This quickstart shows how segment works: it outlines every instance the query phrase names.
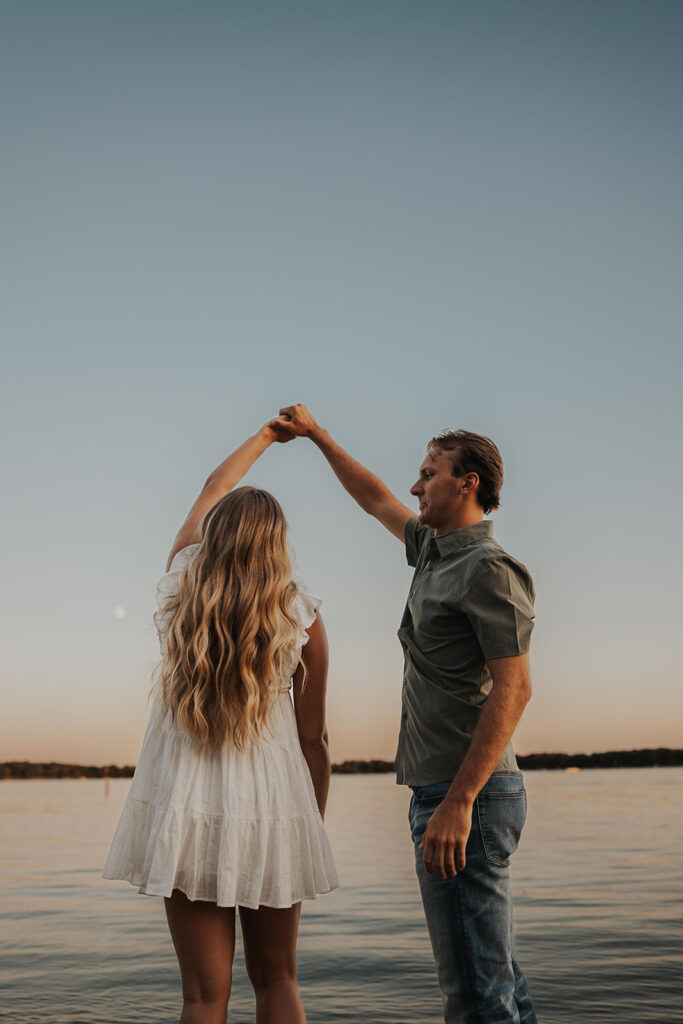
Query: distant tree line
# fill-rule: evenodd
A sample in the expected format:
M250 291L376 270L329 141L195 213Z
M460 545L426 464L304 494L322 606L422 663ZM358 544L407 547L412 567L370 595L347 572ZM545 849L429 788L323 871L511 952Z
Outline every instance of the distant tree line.
M647 749L571 755L559 753L539 753L516 757L519 765L524 770L580 768L609 768L642 767L677 766L683 765L683 750L666 748Z
M46 778L50 779L73 778L128 778L134 775L135 766L87 766L52 762L48 763L34 763L33 762L6 762L0 764L0 779L25 779Z
M560 770L568 768L588 769L593 768L658 767L683 766L683 750L666 748L606 752L589 754L542 753L516 756L521 769L528 770ZM135 766L86 766L53 762L47 763L24 762L0 762L0 779L129 778L134 774ZM375 759L371 760L347 760L331 767L334 774L366 774L389 773L395 771L393 762Z
M338 764L332 765L332 772L336 774L367 774L388 773L394 771L394 762L379 760L362 761L354 760L348 760Z
M524 770L562 770L570 767L585 768L613 768L634 767L683 766L683 750L664 748L625 751L616 751L588 754L541 753L526 755L517 755L518 765ZM391 772L395 769L393 762L377 760L367 761L355 761L351 760L332 766L332 772L340 774L358 774Z

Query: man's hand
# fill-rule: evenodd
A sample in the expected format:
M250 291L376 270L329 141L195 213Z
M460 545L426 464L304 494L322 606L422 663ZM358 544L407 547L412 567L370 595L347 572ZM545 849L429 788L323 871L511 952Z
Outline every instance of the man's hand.
M287 426L295 436L311 437L320 432L320 426L306 407L302 404L296 404L291 406L280 409L279 420L274 421Z
M473 804L468 801L449 800L447 796L438 807L430 819L419 847L423 852L424 865L428 874L434 874L443 879L455 876L458 871L463 871L466 864L465 851L471 829Z
M269 443L277 442L284 443L293 440L296 436L295 432L288 427L281 419L277 418L270 421L263 426L259 432L264 436Z

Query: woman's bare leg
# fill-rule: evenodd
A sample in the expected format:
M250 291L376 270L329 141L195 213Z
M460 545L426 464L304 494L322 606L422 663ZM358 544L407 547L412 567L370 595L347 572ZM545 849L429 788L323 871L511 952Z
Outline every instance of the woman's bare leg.
M171 897L165 899L166 914L181 973L183 1002L180 1024L225 1024L230 993L235 942L235 908L225 908L208 901L190 901L180 890L173 890Z
M257 910L240 908L240 914L247 971L256 995L256 1024L305 1024L306 1018L299 997L296 973L296 945L301 903L286 909L261 907Z

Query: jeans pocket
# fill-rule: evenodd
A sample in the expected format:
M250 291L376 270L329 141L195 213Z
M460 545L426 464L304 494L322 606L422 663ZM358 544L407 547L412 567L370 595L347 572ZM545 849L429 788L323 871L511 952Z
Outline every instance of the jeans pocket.
M488 861L500 867L508 867L510 856L516 851L526 818L527 806L526 793L523 788L514 792L487 792L485 788L477 798L477 814L484 853Z

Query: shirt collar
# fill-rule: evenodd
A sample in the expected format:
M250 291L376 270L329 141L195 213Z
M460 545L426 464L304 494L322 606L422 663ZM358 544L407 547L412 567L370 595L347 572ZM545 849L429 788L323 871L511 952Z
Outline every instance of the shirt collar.
M493 523L490 519L475 524L450 531L437 537L432 537L431 541L432 549L435 547L439 557L443 557L452 554L476 541L493 536Z

